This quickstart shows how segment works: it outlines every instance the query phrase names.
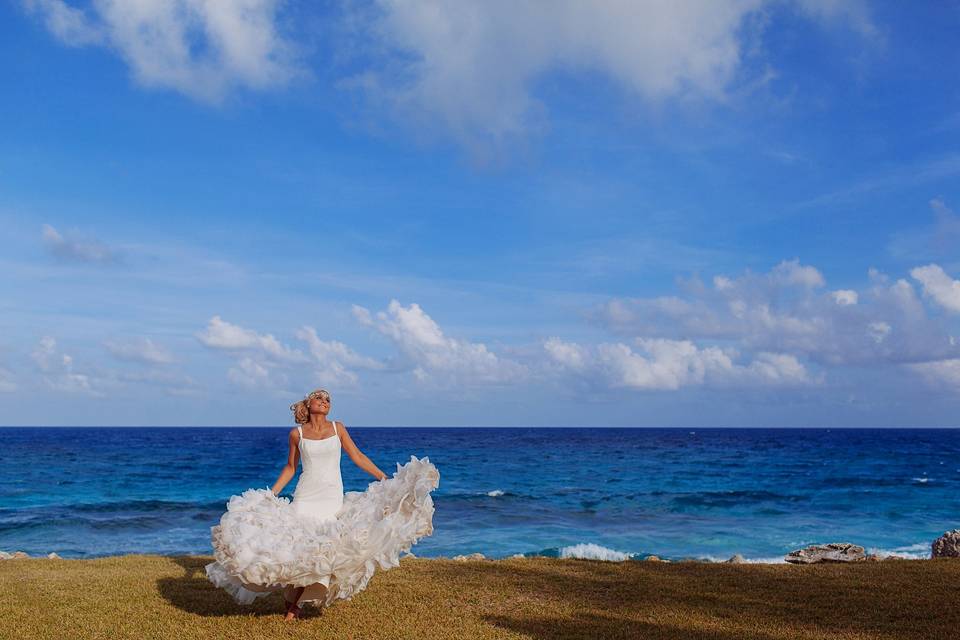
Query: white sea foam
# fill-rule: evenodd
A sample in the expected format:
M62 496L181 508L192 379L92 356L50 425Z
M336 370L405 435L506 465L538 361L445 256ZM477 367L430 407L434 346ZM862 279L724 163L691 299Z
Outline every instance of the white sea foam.
M497 489L495 490L490 491L485 495L492 497L496 497L504 495L504 491Z
M928 559L931 554L931 544L925 542L906 546L898 547L892 549L872 548L867 549L867 553L876 555L880 557L898 556L913 559Z
M590 559L612 561L623 561L631 559L631 554L626 553L607 548L593 543L581 543L576 545L562 547L559 551L559 558L573 558Z
M929 482L930 478L926 477L916 477L912 478L913 481L919 483L925 483Z
M776 556L773 557L743 558L743 563L754 564L780 564L787 563L783 556ZM721 557L708 555L704 556L698 556L697 559L704 561L720 563L726 563L733 554L730 556Z

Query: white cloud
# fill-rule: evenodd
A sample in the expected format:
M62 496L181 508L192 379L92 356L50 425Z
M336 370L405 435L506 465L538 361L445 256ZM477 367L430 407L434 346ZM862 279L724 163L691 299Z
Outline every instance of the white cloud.
M771 277L778 282L788 285L794 285L812 288L823 286L825 281L821 273L814 267L807 265L801 265L798 258L788 261L783 261L776 266L771 273Z
M414 119L445 130L463 143L500 142L539 127L542 109L531 89L538 79L553 71L594 72L609 78L625 92L655 105L671 98L725 101L739 78L745 84L772 73L765 61L755 70L744 69L745 51L762 32L764 12L778 3L767 0L608 0L600 3L581 0L555 0L550 3L496 0L468 4L447 0L426 3L397 0L376 0L373 10L353 19L367 30L364 35L380 45L384 54L374 62L380 66L357 78L357 84ZM803 0L793 5L801 14L821 21L850 23L863 33L871 20L860 2L835 3L824 0Z
M306 342L316 363L315 378L319 384L357 384L358 376L352 369L382 370L386 365L375 359L361 355L339 341L326 341L320 340L314 327L305 326L296 332L296 337Z
M282 343L270 333L264 334L225 321L217 314L209 320L206 329L196 334L197 338L208 347L229 352L238 356L237 362L227 370L227 378L233 383L245 388L278 391L285 391L289 382L288 372L292 366L310 362L310 358L305 354ZM303 376L302 372L297 372L298 378Z
M250 356L244 356L232 367L227 372L228 379L242 387L255 390L274 389L284 386L287 382L287 376L281 371L277 371L268 363L256 359Z
M295 362L302 362L308 360L304 354L281 343L271 334L259 334L255 331L238 326L223 320L217 314L209 320L207 328L203 331L197 334L198 339L205 345L211 348L232 351L255 351L280 361Z
M853 289L819 292L826 281L817 269L786 260L766 273L746 273L738 277L718 275L713 278L713 287L705 287L697 280L686 286L686 295L612 300L598 308L593 317L620 335L702 340L721 340L751 352L791 353L824 365L863 364L897 364L948 359L958 355L960 348L950 341L950 329L940 319L931 316L912 284L903 278L894 280L874 269L869 272L869 282L859 291Z
M878 31L871 18L865 0L796 0L802 10L814 17L826 22L842 22L849 25L863 35L871 37L878 37Z
M75 237L65 237L49 224L43 224L41 236L45 246L52 254L61 259L87 263L99 263L103 264L115 262L120 258L114 250L95 240L86 240Z
M136 80L144 86L172 89L203 101L218 102L233 88L263 89L283 85L300 72L295 64L294 47L278 31L276 16L279 2L275 0L95 0L87 10L75 9L62 0L23 0L27 9L41 17L52 34L69 46L98 45L116 51L129 66Z
M604 381L612 386L648 390L674 390L690 386L806 385L815 382L803 365L794 355L761 352L750 362L742 364L735 363L736 351L712 346L701 348L687 340L676 340L639 338L634 341L637 350L624 343L603 343L590 348L558 339L550 338L543 344L548 356L561 368L591 379Z
M932 264L922 267L917 267L911 270L910 275L922 284L924 293L944 308L952 312L960 313L960 280L953 280L939 265Z
M417 379L446 383L458 382L464 384L503 383L519 379L527 375L526 367L510 360L499 357L481 343L475 343L446 336L436 322L414 302L405 308L397 300L391 300L386 311L379 311L374 317L367 309L354 305L353 310L354 316L361 324L374 328L391 340L400 352L402 359Z
M877 344L881 343L885 340L892 330L891 325L886 322L880 321L876 321L868 324L867 329L867 333Z
M42 15L46 26L56 37L66 44L72 46L79 46L100 43L104 38L104 34L91 23L89 18L84 11L73 7L60 0L24 0L24 4L27 9Z
M937 387L946 387L960 392L960 358L943 360L931 362L919 363L908 365L909 368L921 376L930 384Z
M173 357L167 349L155 343L149 338L138 338L126 341L108 340L104 342L104 346L116 357L123 360L136 361L151 364L167 364L173 362Z
M101 398L104 394L101 388L103 382L99 377L75 371L73 359L69 354L63 353L58 350L55 338L48 336L43 336L31 356L43 376L44 381L51 389L68 393L83 393Z
M831 291L831 296L838 305L844 306L857 304L858 300L858 293L853 290L837 290L832 292Z
M198 339L208 347L233 353L240 356L227 373L231 381L247 388L263 387L278 390L287 385L291 378L300 379L304 378L300 365L313 363L312 379L317 383L327 385L352 386L360 382L356 370L384 370L385 364L373 358L361 355L343 343L335 340L325 341L320 339L315 328L306 325L295 331L294 337L306 343L309 354L288 346L269 333L263 334L225 321L219 316L213 316L204 331L197 333Z

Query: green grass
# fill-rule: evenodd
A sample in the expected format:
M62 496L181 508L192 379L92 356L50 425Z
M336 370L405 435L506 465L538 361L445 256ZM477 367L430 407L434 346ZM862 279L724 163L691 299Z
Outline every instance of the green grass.
M461 562L407 557L398 567L375 575L366 589L350 601L340 600L322 612L307 606L308 618L285 624L280 594L273 594L243 608L207 581L202 567L213 558L134 555L87 560L24 559L0 561L0 639L148 638L338 638L457 638L695 638L722 640L801 638L806 639L960 639L960 560L892 561L846 565L740 565L703 563L611 562L543 558Z

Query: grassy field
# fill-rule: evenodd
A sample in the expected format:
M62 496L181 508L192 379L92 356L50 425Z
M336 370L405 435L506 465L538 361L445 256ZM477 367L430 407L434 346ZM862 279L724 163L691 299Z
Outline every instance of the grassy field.
M276 593L243 608L207 582L202 566L213 558L134 555L90 560L21 559L0 561L0 639L147 638L288 638L389 639L412 638L700 638L712 640L773 639L960 639L960 560L892 561L851 565L742 565L701 563L609 562L548 558L468 561L403 558L401 566L374 576L367 589L350 601L340 600L322 612L307 606L307 619L284 623L282 598Z

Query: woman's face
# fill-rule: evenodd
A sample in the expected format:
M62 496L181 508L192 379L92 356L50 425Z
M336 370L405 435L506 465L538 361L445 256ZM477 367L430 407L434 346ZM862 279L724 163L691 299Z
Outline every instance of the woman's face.
M319 397L315 397L310 400L308 407L311 413L318 414L328 414L330 407L330 401L325 398Z

